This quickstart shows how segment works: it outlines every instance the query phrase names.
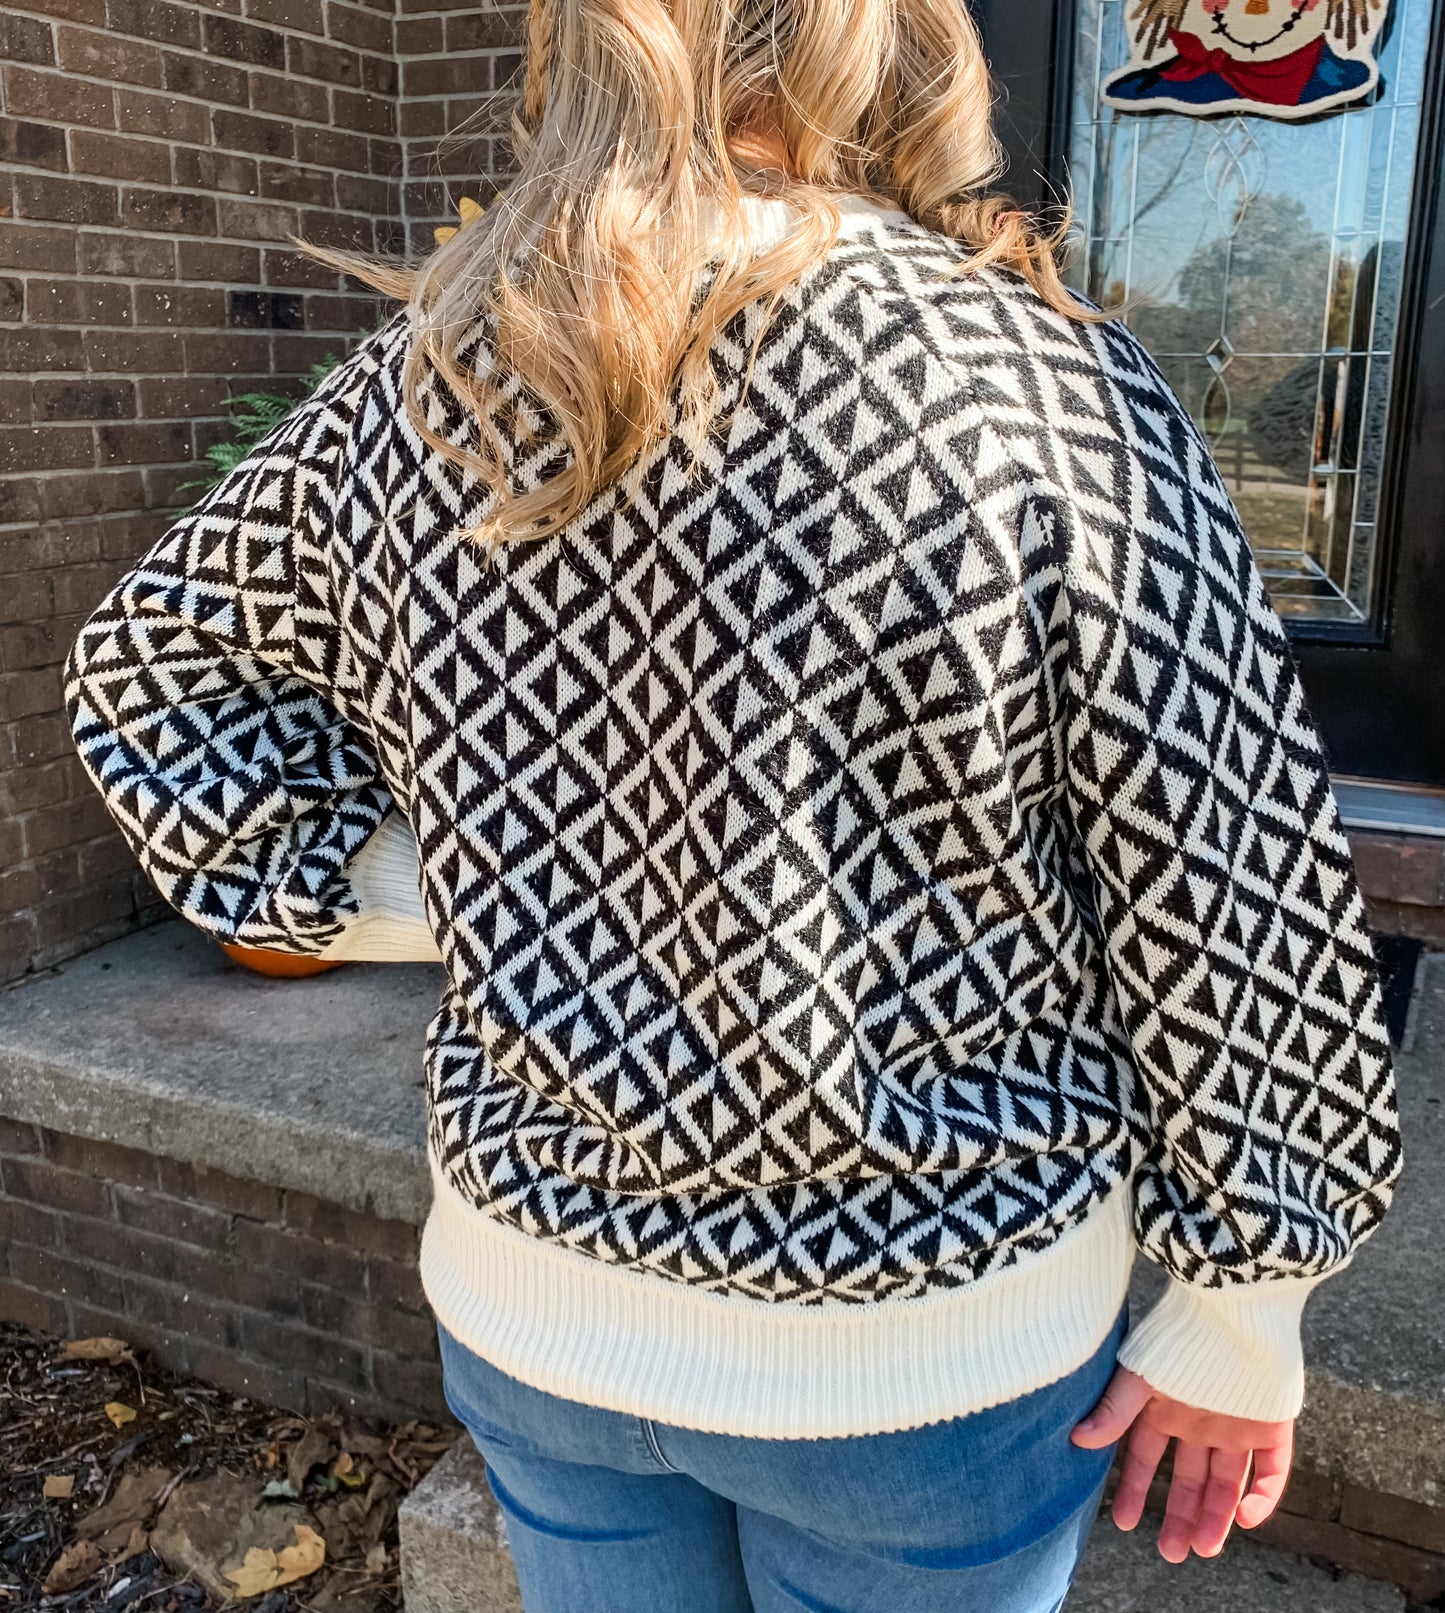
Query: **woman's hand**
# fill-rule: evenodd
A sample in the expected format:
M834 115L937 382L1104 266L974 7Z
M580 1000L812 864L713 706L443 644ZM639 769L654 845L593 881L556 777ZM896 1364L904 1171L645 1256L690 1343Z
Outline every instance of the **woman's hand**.
M1169 1562L1185 1562L1191 1549L1203 1558L1218 1555L1234 1522L1247 1529L1264 1522L1276 1508L1289 1477L1293 1445L1293 1421L1259 1422L1197 1409L1155 1391L1145 1379L1119 1366L1095 1409L1071 1431L1074 1444L1097 1450L1129 1434L1111 1514L1119 1528L1131 1531L1140 1520L1152 1480L1171 1439L1176 1440L1172 1477L1158 1549Z

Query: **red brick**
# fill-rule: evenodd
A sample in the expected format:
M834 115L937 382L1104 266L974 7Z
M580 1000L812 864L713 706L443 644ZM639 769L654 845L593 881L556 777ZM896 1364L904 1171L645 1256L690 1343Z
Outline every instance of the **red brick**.
M326 33L330 39L375 54L389 56L393 48L393 24L390 16L333 0L329 0L326 9Z
M105 18L103 0L27 0L26 9L53 17L65 19L95 26L103 26Z
M16 1283L0 1280L0 1317L47 1334L63 1334L66 1330L64 1303L57 1297Z
M323 32L323 14L321 0L245 0L245 13L249 18L286 27L300 32L318 35Z
M452 53L494 49L519 49L524 41L526 12L524 6L512 10L482 9L469 9L461 14L448 16L445 20L445 49Z
M115 1311L121 1307L122 1291L119 1277L107 1270L65 1257L51 1250L18 1245L9 1250L10 1275L30 1287Z
M163 77L160 52L151 43L71 26L62 25L57 28L56 46L59 63L67 72L113 82L128 83L149 87L161 87Z
M236 1343L236 1308L223 1301L194 1294L184 1287L166 1285L127 1273L122 1280L126 1314L154 1327L158 1327L195 1340L230 1347Z
M228 243L183 240L178 243L180 277L186 280L214 281L250 285L259 284L261 255L257 249Z
M307 1194L291 1191L285 1195L285 1224L321 1241L341 1244L392 1259L415 1258L419 1245L419 1230L409 1222L380 1219Z
M415 1409L445 1425L451 1423L452 1418L444 1396L440 1365L432 1362L401 1359L388 1353L376 1352L373 1357L372 1374L377 1393L407 1408Z
M240 1355L230 1349L199 1342L189 1353L189 1370L197 1376L232 1393L249 1397L270 1405L305 1414L309 1410L304 1373Z
M228 58L255 67L284 69L286 58L286 38L270 27L240 21L234 18L213 14L205 14L202 23L204 49L209 56Z
M345 129L374 134L390 134L396 130L395 103L389 98L358 92L345 91L338 88L333 91L333 114L335 123Z
M368 1262L367 1295L377 1304L401 1308L419 1313L429 1313L429 1306L422 1288L418 1266L415 1259L397 1263L373 1256Z
M381 1348L403 1356L428 1357L436 1350L435 1324L430 1317L366 1303L331 1289L307 1285L302 1292L303 1316L308 1325L318 1330L355 1343Z
M1411 1602L1428 1602L1445 1593L1445 1557L1353 1530L1340 1524L1278 1513L1267 1523L1251 1533L1263 1544L1288 1552L1323 1558L1340 1569L1396 1584Z
M25 820L24 830L27 855L34 857L55 849L75 845L110 831L113 823L99 794L69 799ZM79 624L67 622L65 631L57 635L57 642L68 650Z
M364 1257L353 1249L314 1241L297 1232L241 1219L236 1222L234 1232L234 1252L242 1262L316 1283L360 1293L364 1288L366 1267Z
M268 157L290 157L294 155L295 139L293 123L284 118L268 118L245 112L216 109L212 115L212 137L217 147Z
M218 290L163 285L136 287L136 318L139 325L170 325L185 329L203 328L223 325L225 318L225 295Z
M48 1130L44 1135L46 1154L54 1166L98 1178L108 1179L134 1187L154 1187L157 1177L155 1157L147 1152L111 1143Z
M84 350L88 368L95 373L119 373L125 375L144 373L180 373L184 363L184 349L180 334L157 331L143 332L110 330L85 333Z
M1339 1518L1342 1525L1371 1535L1380 1536L1431 1552L1445 1555L1445 1509L1346 1483L1343 1487Z
M171 178L170 148L158 142L123 138L109 132L103 134L73 128L69 133L71 169L78 174L161 184L169 183Z
M256 164L254 159L231 152L206 148L176 147L174 153L174 178L177 185L199 189L220 190L248 194L254 191L256 184Z
M32 279L27 283L26 316L31 322L87 326L108 325L130 325L132 317L130 286L112 282L89 280Z
M0 778L0 811L16 815L54 806L66 800L71 793L66 767L52 765L43 767L15 768ZM51 592L48 580L43 584L46 596Z
M169 51L163 52L164 86L167 90L205 102L244 106L247 100L247 78L244 70L236 66L207 57Z
M54 1213L27 1202L7 1197L0 1197L0 1258L7 1247L21 1243L40 1248L52 1248L56 1245L58 1221Z
M14 747L17 773L24 776L63 756L68 758L73 749L68 727L58 712L26 718L12 725L11 738Z
M275 114L296 123L326 123L330 114L329 94L324 86L283 75L257 72L252 74L250 80L250 104L253 110ZM304 132L299 129L295 131L298 142Z
M153 1363L169 1371L186 1373L191 1369L186 1338L165 1328L153 1327L137 1317L125 1314L119 1302L113 1307L72 1300L69 1310L71 1321L64 1331L75 1337L121 1337L137 1349L144 1351Z
M13 115L31 116L66 124L82 124L93 127L115 127L114 93L108 85L93 84L56 72L46 72L26 67L6 66L3 71L6 110Z
M11 471L73 469L90 467L94 462L90 431L81 428L50 425L28 428L0 429L0 461Z
M297 211L294 207L273 203L255 203L227 197L218 201L218 230L221 235L259 242L283 240L298 231Z
M129 381L77 379L62 381L39 380L34 385L36 419L49 421L114 419L132 417L136 413L134 383Z
M100 515L133 509L143 501L143 484L139 475L132 470L110 471L97 470L83 477L48 478L44 485L44 515L46 520L68 520L81 516ZM89 540L90 534L74 534L75 545ZM99 542L90 558L99 558ZM81 558L78 545L72 551L76 559Z
M62 566L73 560L94 560L99 552L98 534L72 528L64 531L53 530L22 536L0 537L0 575L17 573L39 567Z
M336 202L336 177L328 170L304 167L290 162L262 161L259 165L257 192L262 198L313 206L333 207Z
M45 167L60 171L66 170L65 130L51 125L0 117L0 162L35 167Z
M407 57L438 54L444 49L443 18L436 16L398 19L395 25L395 50L398 57Z
M154 95L139 91L121 89L116 92L117 127L124 132L154 136L174 141L204 144L209 140L209 109L205 106L176 100L172 95Z
M213 1250L225 1249L230 1243L231 1217L222 1211L138 1188L116 1187L115 1196L117 1218L122 1224L181 1242Z
M18 172L14 177L16 206L20 218L114 227L118 220L117 190L114 186L62 176Z
M76 238L75 231L0 221L0 267L65 272L73 272L76 265Z
M52 25L37 18L0 14L0 59L39 65L54 65L54 55Z
M80 273L90 275L135 278L174 278L176 273L175 242L109 232L104 234L83 234L80 238Z
M14 718L59 709L62 698L61 681L57 668L7 675L4 686L9 715Z
M183 417L189 419L212 414L220 415L225 413L224 400L229 388L221 378L142 377L139 382L139 412L144 417Z
M86 1175L58 1170L44 1161L7 1158L3 1163L4 1191L13 1197L82 1215L104 1217L109 1215L111 1201L107 1184Z
M281 1322L257 1312L238 1312L240 1348L249 1356L355 1388L366 1389L370 1387L366 1351L357 1345L308 1329Z
M127 188L122 193L121 207L123 222L130 229L206 235L216 232L216 203L210 196L182 191L139 188Z
M40 1135L36 1127L28 1123L0 1116L0 1154L13 1155L38 1155L41 1151Z
M270 343L269 336L234 333L222 335L195 335L187 333L185 337L186 371L192 375L256 373L269 368Z
M160 1183L164 1191L174 1197L193 1200L258 1221L277 1221L281 1218L282 1197L279 1189L263 1183L234 1176L203 1165L163 1158L159 1162Z
M198 48L200 44L200 15L194 6L169 3L165 0L106 0L107 23L112 31L161 44Z
M54 612L52 583L48 574L21 576L12 581L0 596L0 622L17 623L43 619ZM40 803L16 798L15 791L18 780L0 775L0 802L6 803L1 809L12 813L28 810Z
M322 289L334 292L341 283L341 277L333 270L307 257L298 250L289 248L265 251L264 284L270 287L297 287Z

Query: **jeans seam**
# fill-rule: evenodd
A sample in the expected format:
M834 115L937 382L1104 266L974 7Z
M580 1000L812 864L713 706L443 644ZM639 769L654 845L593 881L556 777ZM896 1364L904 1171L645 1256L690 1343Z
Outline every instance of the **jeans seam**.
M660 1448L653 1421L647 1418L638 1419L649 1452L659 1465L668 1472L676 1474L680 1471L669 1462Z

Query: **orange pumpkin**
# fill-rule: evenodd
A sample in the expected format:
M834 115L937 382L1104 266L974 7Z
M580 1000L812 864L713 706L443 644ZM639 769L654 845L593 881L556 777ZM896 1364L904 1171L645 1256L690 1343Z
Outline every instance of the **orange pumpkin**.
M221 942L223 951L234 961L246 968L263 975L280 978L302 978L316 975L341 966L341 960L324 960L308 955L289 954L273 950L252 948Z

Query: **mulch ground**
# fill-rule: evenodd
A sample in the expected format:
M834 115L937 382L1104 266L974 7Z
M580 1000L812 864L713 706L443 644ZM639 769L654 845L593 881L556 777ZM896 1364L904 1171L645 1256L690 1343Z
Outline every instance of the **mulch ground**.
M156 1368L121 1340L61 1341L0 1322L0 1609L106 1610L113 1613L194 1613L230 1604L262 1613L389 1613L399 1606L396 1506L446 1449L455 1432L424 1422L393 1426L337 1415L305 1419Z

